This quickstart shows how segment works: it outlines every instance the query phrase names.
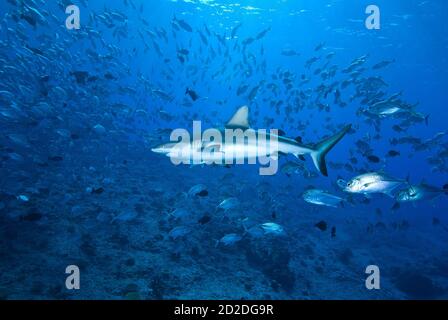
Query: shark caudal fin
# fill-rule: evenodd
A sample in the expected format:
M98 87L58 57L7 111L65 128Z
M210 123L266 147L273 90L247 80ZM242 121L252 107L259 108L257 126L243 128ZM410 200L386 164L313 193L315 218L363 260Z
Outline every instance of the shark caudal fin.
M315 146L314 151L310 154L314 163L316 167L324 176L328 176L327 165L326 167L325 157L328 152L338 143L351 128L351 125L347 125L338 133L322 141Z

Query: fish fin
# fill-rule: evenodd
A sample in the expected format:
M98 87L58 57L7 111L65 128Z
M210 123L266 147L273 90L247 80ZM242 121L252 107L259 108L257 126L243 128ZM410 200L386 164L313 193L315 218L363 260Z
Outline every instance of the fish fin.
M388 191L387 191L383 194L385 194L390 197L390 198L395 199L395 196L392 191L394 190L390 190Z
M215 152L224 153L221 149L221 144L217 143L216 143L210 142L212 143L204 144L202 145L201 150L201 151L206 152Z
M193 163L189 165L189 168L194 168L199 166L203 168L205 165L205 163L203 162L199 163L196 163L198 164Z
M325 157L328 152L338 143L351 128L351 125L347 125L338 133L318 143L310 154L316 167L324 176L328 176L327 165L326 167Z
M250 128L248 117L249 117L249 110L248 106L241 106L227 123L225 127L231 129L241 129L245 130Z
M409 186L410 184L410 173L409 171L406 177L406 182Z

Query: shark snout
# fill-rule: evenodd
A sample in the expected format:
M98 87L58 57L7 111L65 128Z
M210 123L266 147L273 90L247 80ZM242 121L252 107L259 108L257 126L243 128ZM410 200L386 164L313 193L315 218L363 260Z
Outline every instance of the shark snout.
M164 144L151 148L151 151L157 153L166 154L171 152L175 144L173 143L166 143L168 144Z

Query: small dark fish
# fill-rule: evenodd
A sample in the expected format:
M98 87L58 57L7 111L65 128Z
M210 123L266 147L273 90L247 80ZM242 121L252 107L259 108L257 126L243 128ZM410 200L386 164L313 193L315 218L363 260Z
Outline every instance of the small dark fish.
M382 222L378 222L377 224L376 222L375 228L380 229L386 229L386 225Z
M39 221L43 216L42 214L35 212L31 212L33 213L30 213L20 217L21 222L22 221L26 221L30 222Z
M185 94L188 94L193 101L195 101L199 99L199 97L197 93L193 90L189 88L187 88Z
M117 80L117 78L110 73L107 73L104 75L105 79L112 80Z
M236 34L238 30L242 25L242 23L239 23L239 24L235 26L232 30L231 34L231 38L235 38Z
M400 203L396 202L392 207L391 209L394 211L398 210L400 207Z
M186 49L182 49L178 50L178 53L184 55L188 55L189 53L190 52Z
M179 20L175 17L174 16L174 21L176 21L181 28L188 32L192 32L193 30L191 26L183 20Z
M207 215L205 215L199 219L198 222L199 223L203 225L211 221L211 217Z
M52 156L48 157L48 160L56 162L60 162L63 161L63 157L61 156Z
M318 222L316 225L315 223L315 227L316 227L322 231L326 231L327 229L327 223L325 221L322 221Z
M251 101L255 98L260 87L260 85L257 85L257 86L253 88L250 92L248 96L248 99Z
M104 188L100 187L101 188L95 188L92 190L92 194L102 194L104 192Z
M293 56L300 55L299 53L294 50L290 49L285 49L280 53L284 56L288 56L287 57ZM306 75L302 75L302 79L304 79L304 76Z
M48 82L50 80L50 76L48 75L44 75L46 76L41 76L40 79L41 82Z
M248 85L241 85L237 90L237 94L238 96L246 92L248 88Z
M367 158L369 162L375 163L379 163L380 162L380 158L374 155L369 155Z
M448 184L445 184L443 187L443 189L448 191Z
M294 139L294 140L299 143L304 143L302 142L302 138L303 137L299 136Z
M25 20L27 22L32 26L35 27L37 24L37 22L33 17L22 14L20 15L21 19Z
M440 224L440 220L438 218L434 217L433 216L432 223L434 225L439 225Z
M364 197L364 199L359 202L366 205L369 204L370 204L370 199L366 197L365 199Z
M87 78L88 83L89 82L93 82L99 80L99 77L97 76L91 76Z
M202 32L198 31L199 34L202 42L206 45L208 45L208 41L204 34Z
M336 228L334 225L331 230L331 237L334 238L336 237Z
M30 51L37 55L44 56L44 52L40 49L38 48L34 48L27 45L26 44L26 48Z
M377 70L385 67L395 62L395 59L394 59L390 61L383 61L376 64L372 67L372 69Z
M86 80L87 79L89 75L88 72L84 71L74 71L70 73L70 74L75 77L77 83L80 84L85 84Z
M386 154L390 157L395 157L400 155L400 152L393 150L391 150Z
M278 132L278 136L285 136L286 134L283 130L279 129Z
M321 50L323 47L324 49L325 43L321 43L317 45L314 50L317 51Z
M196 196L205 197L209 195L207 194L209 194L207 190L204 190L200 191L200 192L196 194Z
M255 40L253 38L250 37L246 39L242 42L243 47L244 46L246 46L254 42Z
M263 38L271 29L270 27L260 32L255 38L257 40L259 40Z

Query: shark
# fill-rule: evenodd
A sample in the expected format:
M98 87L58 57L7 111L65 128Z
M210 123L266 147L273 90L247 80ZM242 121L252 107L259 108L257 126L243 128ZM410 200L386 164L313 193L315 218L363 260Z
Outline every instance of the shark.
M259 143L255 140L247 139L243 139L229 142L215 141L192 141L185 143L181 146L182 152L179 152L179 148L180 142L170 142L159 145L151 149L151 151L159 154L163 154L175 160L184 160L188 161L192 156L194 152L203 151L214 151L203 153L202 160L205 163L216 163L222 161L223 155L231 155L231 158L237 163L262 156L275 158L281 155L286 155L290 154L302 160L305 155L310 156L317 170L324 176L328 176L328 172L325 158L328 153L346 134L351 129L351 125L346 125L337 133L315 144L305 145L298 141L287 137L265 132L263 135L270 143L264 144ZM226 124L224 129L237 130L242 130L246 135L256 131L250 127L249 120L249 106L242 106L237 110ZM277 141L273 144L271 141Z

